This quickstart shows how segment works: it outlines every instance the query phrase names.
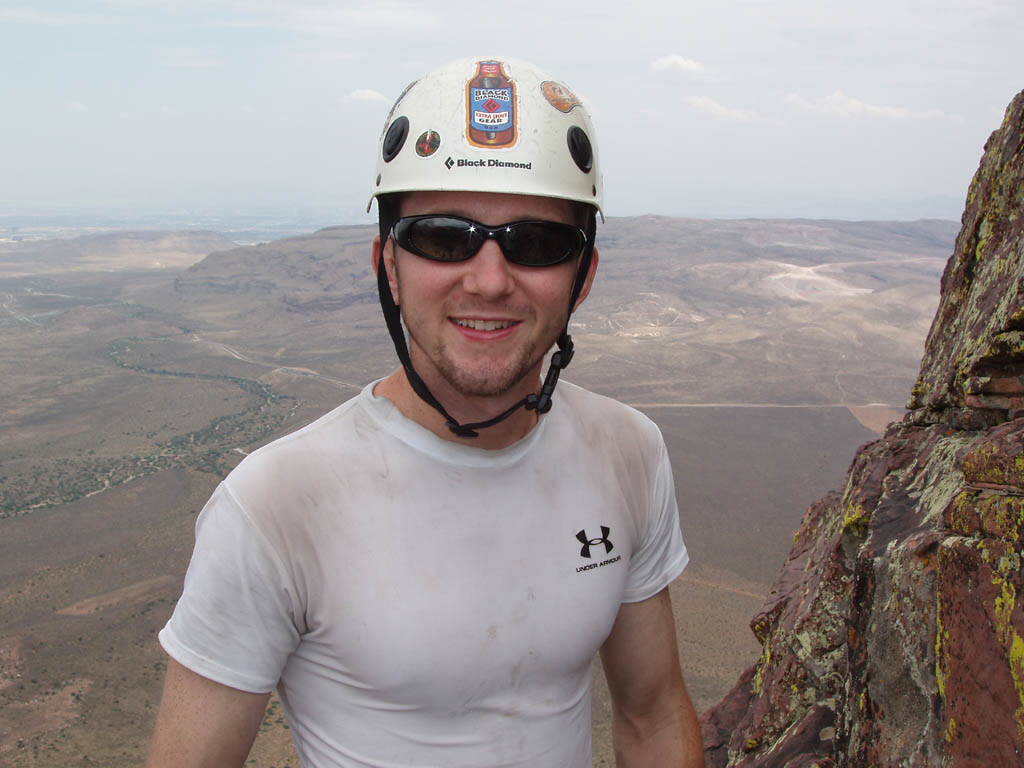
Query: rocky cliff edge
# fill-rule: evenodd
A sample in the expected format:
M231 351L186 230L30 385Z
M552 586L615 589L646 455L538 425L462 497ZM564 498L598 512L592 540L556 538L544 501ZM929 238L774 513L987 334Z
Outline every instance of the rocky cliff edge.
M1007 766L1024 764L1024 574L1022 567L1024 520L1024 90L1010 103L1001 127L991 135L969 191L956 246L942 278L940 302L905 419L890 426L883 438L862 448L854 458L844 487L809 506L781 572L750 627L764 648L760 660L743 674L730 693L701 718L708 766L792 768L839 766Z

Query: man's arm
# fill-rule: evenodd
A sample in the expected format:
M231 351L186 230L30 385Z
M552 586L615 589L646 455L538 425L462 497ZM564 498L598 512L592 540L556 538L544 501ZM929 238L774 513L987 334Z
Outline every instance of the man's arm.
M622 603L611 633L601 649L601 657L611 696L613 719L612 728L617 767L627 768L704 768L704 755L697 716L684 684L679 663L674 619L667 587L653 597L637 603Z
M253 743L270 695L249 693L229 687L200 676L168 657L168 666L161 703L147 766L151 768L192 768L242 766Z

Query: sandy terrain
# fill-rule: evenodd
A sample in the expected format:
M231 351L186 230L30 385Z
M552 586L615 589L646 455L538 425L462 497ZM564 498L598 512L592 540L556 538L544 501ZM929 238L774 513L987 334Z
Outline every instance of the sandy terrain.
M81 600L56 612L60 615L69 616L83 616L124 604L138 603L153 595L158 594L168 587L180 583L180 578L166 575L141 581L131 585L99 595Z

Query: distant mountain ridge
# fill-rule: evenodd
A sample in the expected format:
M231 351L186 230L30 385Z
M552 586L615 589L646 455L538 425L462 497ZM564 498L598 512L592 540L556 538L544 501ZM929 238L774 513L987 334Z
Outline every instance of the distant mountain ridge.
M27 274L39 274L67 270L138 270L183 268L192 265L211 252L234 246L233 242L217 232L199 231L131 231L84 235L67 240L55 239L0 243L0 277Z
M953 223L937 220L913 222L725 221L632 217L609 219L597 234L601 260L594 292L573 318L576 338L597 337L589 352L583 343L572 374L585 369L587 380L601 379L597 355L640 356L646 364L687 369L703 368L707 376L685 388L692 402L833 402L902 404L906 383L914 377L913 365L935 301L934 289L957 228ZM387 343L377 318L375 283L369 267L369 243L376 231L371 227L331 227L305 236L214 252L175 279L173 293L150 292L145 300L168 310L190 312L198 322L211 302L225 307L217 322L277 324L281 343L299 326L341 329L374 345ZM760 386L753 390L719 368L733 359L766 369ZM637 383L625 397L642 401L672 400L660 382ZM706 388L718 374L717 390L728 380L727 392L713 393ZM839 347L856 354L843 360L834 353ZM654 338L660 343L638 347L638 340ZM871 316L870 327L852 319ZM837 388L836 375L849 378ZM814 308L827 302L828 313ZM794 367L807 376L794 377Z

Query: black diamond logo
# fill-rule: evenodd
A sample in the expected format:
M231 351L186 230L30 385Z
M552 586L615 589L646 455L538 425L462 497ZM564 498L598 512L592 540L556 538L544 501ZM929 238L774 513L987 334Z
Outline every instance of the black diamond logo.
M446 167L450 170L455 164L454 160L449 156L444 163Z

